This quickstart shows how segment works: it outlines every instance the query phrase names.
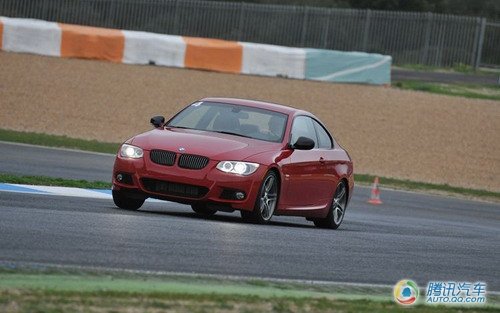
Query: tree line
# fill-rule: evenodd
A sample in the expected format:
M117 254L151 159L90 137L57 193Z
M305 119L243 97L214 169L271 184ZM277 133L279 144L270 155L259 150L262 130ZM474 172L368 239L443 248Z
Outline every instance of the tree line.
M364 9L398 11L429 12L444 14L464 15L484 17L495 20L500 20L500 0L222 0L230 2L239 2L269 4L317 6L326 7Z

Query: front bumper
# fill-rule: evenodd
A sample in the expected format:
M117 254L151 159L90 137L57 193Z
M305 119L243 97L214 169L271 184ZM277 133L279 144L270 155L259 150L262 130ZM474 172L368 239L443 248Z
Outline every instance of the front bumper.
M254 207L256 198L263 178L266 172L266 168L260 166L255 173L247 176L225 173L215 168L218 161L210 160L207 166L200 170L179 168L176 163L172 166L167 166L154 163L150 160L150 152L144 149L144 156L139 159L124 158L118 155L115 160L112 181L114 190L122 190L127 191L135 195L142 194L146 197L150 197L188 204L202 202L220 205L222 209L251 211ZM246 195L242 201L233 196L237 192L242 192ZM121 182L116 178L119 174L123 175Z

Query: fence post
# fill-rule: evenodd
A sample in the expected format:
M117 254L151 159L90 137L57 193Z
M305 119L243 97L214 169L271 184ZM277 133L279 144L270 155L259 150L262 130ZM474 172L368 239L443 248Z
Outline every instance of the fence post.
M447 16L446 15L444 16L440 16L438 22L438 27L436 31L437 31L437 39L435 57L435 61L431 64L438 67L442 67L443 42L445 35L445 30L443 24L446 25L447 21L446 20Z
M480 32L480 19L481 18L477 17L475 19L474 17L475 25L475 30L474 37L472 45L472 52L471 56L470 65L475 68L477 52L479 36Z
M175 8L174 25L174 29L173 33L176 35L180 35L179 26L179 17L180 19L179 13L180 15L179 8L179 0L175 0Z
M362 51L367 52L368 50L369 38L369 34L371 21L371 17L372 13L370 9L367 9L366 12L366 16L364 28L363 38Z
M430 40L431 28L433 16L432 12L427 12L426 15L426 25L425 29L424 46L422 50L421 58L420 60L420 64L425 65L427 64L430 45Z
M118 7L116 1L112 1L111 3L110 1L109 12L109 18L108 22L107 27L114 28L125 28L124 25L120 25L118 22L118 17L117 19L118 13L117 15Z
M244 24L244 16L246 3L241 1L240 6L238 32L238 41L242 41L242 37Z
M484 18L481 18L481 22L479 38L477 44L476 55L476 59L474 65L474 69L476 70L480 67L482 51L484 43L484 38L486 26L486 18L482 17Z
M328 38L330 25L330 21L332 17L332 9L328 9L328 12L326 25L325 29L326 28L323 34L324 37L323 42L323 48L326 49L327 49L328 43Z
M41 14L36 18L42 19L47 21L51 21L50 17L48 13L49 9L48 7L47 0L44 0L42 6L43 17Z
M305 45L305 41L306 37L307 27L309 8L307 5L304 10L304 15L302 28L301 39L301 46L304 47Z

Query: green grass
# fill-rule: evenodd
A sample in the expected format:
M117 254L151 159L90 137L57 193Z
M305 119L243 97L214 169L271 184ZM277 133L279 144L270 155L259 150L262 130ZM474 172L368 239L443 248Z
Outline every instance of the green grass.
M394 66L396 68L400 68L418 71L439 72L451 72L467 74L474 74L485 75L500 74L500 69L492 69L480 68L476 70L472 66L461 63L458 63L453 66L445 68L433 66L417 64L406 64Z
M393 86L403 89L421 91L439 94L477 99L500 100L500 86L482 85L458 84L431 83L427 82L411 81L398 81L393 84Z
M120 145L119 143L106 143L93 140L87 140L71 138L66 136L49 135L45 134L30 132L21 132L3 129L0 129L0 141L4 141L22 143L30 144L53 147L59 147L89 151L107 153L115 154L117 151Z
M419 305L411 308L403 308L392 302L380 302L368 300L354 300L317 298L289 298L285 297L263 298L254 296L234 295L206 295L173 293L169 292L149 294L143 293L85 292L66 292L46 290L32 290L28 289L0 290L0 309L9 312L137 312L198 312L202 313L215 312L274 312L278 313L309 312L358 312L362 313L409 312L440 313L459 312L499 312L492 308L459 308L437 306L437 307Z
M391 288L383 287L366 287L362 290L350 287L341 287L334 285L316 287L310 284L271 283L264 281L258 284L249 284L244 280L234 280L218 278L137 274L129 274L118 272L91 273L79 272L62 273L60 269L52 272L34 271L29 272L2 269L0 273L0 312L120 312L124 311L143 312L153 312L165 310L173 312L408 312L408 308L413 312L495 312L498 308L497 298L488 299L488 306L458 307L432 306L419 304L410 308L399 307L391 298Z
M69 179L55 178L43 176L24 176L9 174L0 173L0 182L5 183L17 184L34 185L54 186L69 187L83 188L94 189L111 189L111 183L104 182L100 181L94 181L90 182L85 180L73 180Z
M447 185L449 184L438 184L419 182L415 182L413 181L400 179L383 177L379 177L381 186L386 187L415 191L437 192L454 195L453 194L478 198L493 199L500 200L500 193L491 191L474 189L470 189ZM376 176L365 174L355 174L355 182L367 185L373 183Z

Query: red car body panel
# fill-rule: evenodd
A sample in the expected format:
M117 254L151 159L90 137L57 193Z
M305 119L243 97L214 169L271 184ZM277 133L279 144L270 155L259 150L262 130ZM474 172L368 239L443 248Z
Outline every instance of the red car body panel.
M250 100L219 98L207 98L200 101L234 104L270 110L288 115L285 133L282 141L277 143L225 134L198 130L160 127L131 138L126 143L142 148L145 154L139 159L122 158L118 152L115 162L113 174L113 189L118 190L126 190L136 192L141 195L183 203L207 202L219 205L221 210L243 210L250 211L254 209L257 195L265 175L270 170L276 171L280 178L278 203L274 215L297 215L307 217L325 217L328 213L336 187L340 180L346 180L348 187L348 198L350 199L354 184L352 162L347 152L332 138L333 149L294 150L289 148L290 134L294 117L304 115L319 121L315 116L308 112L276 104ZM176 166L166 166L157 164L151 161L149 152L154 149L176 152L178 157L183 153L208 157L209 161L207 166L200 170L187 169ZM148 191L142 180L147 178L207 188L208 192L202 198L196 198L168 195ZM226 160L251 162L261 164L256 172L247 176L225 173L216 168L218 162ZM225 199L221 195L225 189L245 191L246 197L242 200ZM133 182L126 184L116 179L117 173L126 173L131 175Z

